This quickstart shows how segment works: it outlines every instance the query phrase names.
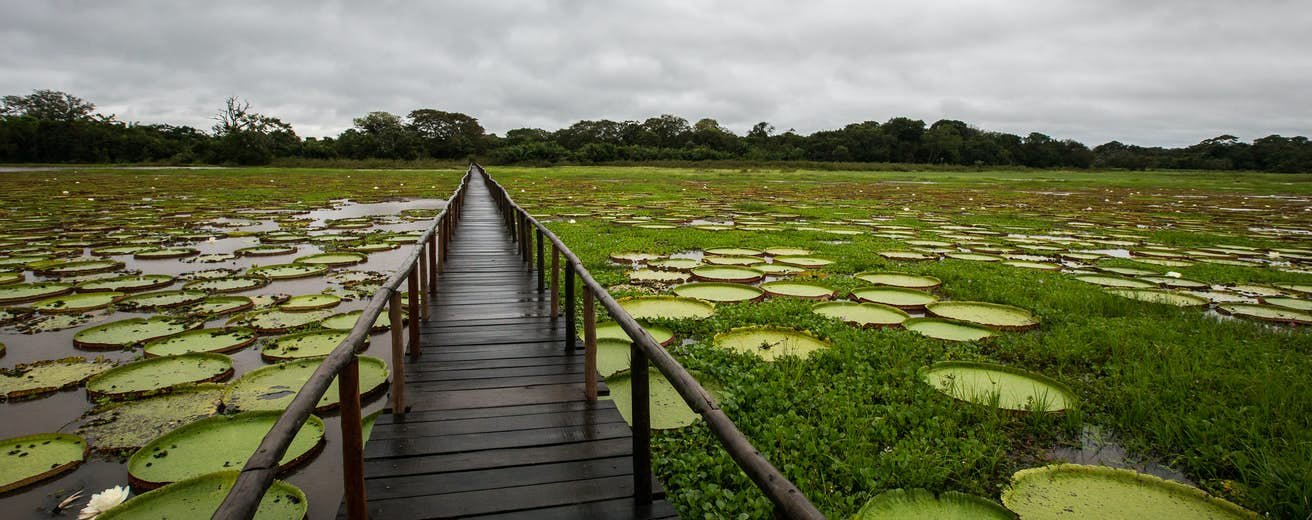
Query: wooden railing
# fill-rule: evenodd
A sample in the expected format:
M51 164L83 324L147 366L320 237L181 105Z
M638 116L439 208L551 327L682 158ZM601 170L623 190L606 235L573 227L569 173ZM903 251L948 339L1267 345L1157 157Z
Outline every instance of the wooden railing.
M420 353L420 323L428 319L428 299L435 295L437 274L444 270L445 260L469 181L475 170L472 166L466 173L445 207L425 230L397 271L376 291L346 338L328 355L298 392L245 465L233 486L212 518L227 520L245 520L253 517L264 494L275 478L280 460L298 431L312 413L335 377L339 379L340 419L343 457L342 467L347 517L354 520L367 519L365 501L362 419L357 351L370 336L371 329L385 308L388 312L391 334L391 410L396 415L405 414L405 347L408 338L410 358L417 359ZM402 283L407 291L408 320L402 317Z
M492 179L481 166L475 164L470 168L484 177L506 225L511 229L521 256L531 270L535 262L538 267L537 289L544 290L547 283L545 244L551 243L550 278L551 316L559 316L560 257L564 255L564 306L566 325L566 348L572 350L577 347L575 277L581 278L584 289L583 300L585 359L585 393L588 400L597 399L595 308L597 300L632 340L630 351L632 402L634 491L637 502L646 503L652 502L649 390L649 361L664 375L687 404L706 421L707 425L736 463L773 503L777 516L792 519L821 519L825 518L796 487L761 455L720 408L712 396L639 324L628 314L590 274L580 260L558 237L512 200L507 190Z

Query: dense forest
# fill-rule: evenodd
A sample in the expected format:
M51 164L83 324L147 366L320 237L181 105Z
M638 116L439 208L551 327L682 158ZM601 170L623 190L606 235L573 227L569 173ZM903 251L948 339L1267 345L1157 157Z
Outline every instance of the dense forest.
M641 121L584 120L554 131L531 128L513 129L501 135L487 133L474 116L432 109L417 109L404 116L374 111L353 120L354 126L334 138L299 137L290 125L275 117L255 112L249 103L229 97L212 117L215 123L209 132L192 127L119 121L115 116L99 114L92 103L61 91L39 90L27 95L6 95L0 104L0 163L87 163L266 164L278 159L462 159L474 157L491 164L612 163L662 161L793 161L1079 168L1257 170L1281 172L1312 172L1312 145L1306 137L1273 135L1245 142L1226 134L1183 148L1142 147L1113 141L1090 148L1079 142L1034 132L1024 136L979 129L957 120L922 121L898 116L883 122L867 121L805 135L790 130L779 132L767 122L758 123L744 135L734 134L709 117L693 122L666 114Z

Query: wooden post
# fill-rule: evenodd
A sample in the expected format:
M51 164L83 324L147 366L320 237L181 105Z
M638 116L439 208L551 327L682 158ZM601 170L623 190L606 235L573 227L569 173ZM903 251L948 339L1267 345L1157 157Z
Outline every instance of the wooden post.
M420 255L417 260L417 264L419 272L419 282L420 288L419 292L422 321L428 321L430 316L430 309L432 305L430 293L428 264L424 250L421 248Z
M419 307L419 273L415 266L412 265L407 279L408 301L409 327L409 346L412 359L417 359L420 354L420 329L421 317L423 312Z
M437 291L436 289L437 283L437 245L438 237L435 233L427 244L428 248L427 258L428 262L428 270L429 278L428 289L429 293L435 295Z
M634 491L635 502L639 504L648 504L652 502L650 435L650 405L648 360L636 341L631 345L630 352L631 360L630 379L632 398L631 408L632 412Z
M575 315L575 302L574 273L572 264L567 261L564 267L565 273L565 302L566 334L567 335L566 342L567 352L573 353L577 346Z
M552 251L551 273L550 282L550 292L551 306L550 304L551 319L555 320L559 315L559 266L560 252L553 242Z
M585 396L588 401L596 401L598 392L596 358L597 354L596 335L595 298L591 289L584 287L584 322L585 356L584 366L585 376Z
M401 331L402 316L401 311L401 300L399 292L393 291L390 297L388 308L388 318L391 324L391 365L392 377L391 388L393 415L398 417L405 414L405 396L404 341Z
M364 477L363 440L358 358L353 354L351 360L338 376L343 458L342 462L347 518L353 520L367 520L367 515Z
M444 216L439 226L439 235L438 240L440 241L437 259L437 273L441 273L444 272L445 264L445 258L448 248L448 239L449 232L446 223L449 218L449 212L448 215Z
M545 290L545 278L546 274L545 270L544 253L544 235L541 229L536 229L536 262L538 270L537 289L539 293Z

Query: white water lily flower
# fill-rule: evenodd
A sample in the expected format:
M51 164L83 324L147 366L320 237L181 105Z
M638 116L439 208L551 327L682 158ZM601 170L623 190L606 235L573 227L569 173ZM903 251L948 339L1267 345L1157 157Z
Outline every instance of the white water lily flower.
M78 520L91 520L108 510L124 502L128 497L130 493L129 488L125 486L116 486L105 490L92 496L88 503L79 513Z
M1164 275L1171 278L1181 278L1182 274L1178 272L1170 271L1169 271Z

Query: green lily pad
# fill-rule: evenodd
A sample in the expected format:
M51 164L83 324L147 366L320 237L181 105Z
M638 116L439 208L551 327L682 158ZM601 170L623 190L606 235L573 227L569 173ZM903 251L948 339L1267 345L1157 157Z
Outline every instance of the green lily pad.
M647 266L654 269L684 271L689 271L694 268L699 267L704 265L701 261L689 258L667 258L663 259L658 259L647 262Z
M245 313L232 317L227 321L227 325L233 325L249 327L262 334L275 334L285 332L289 330L314 324L330 316L332 312L324 310L301 312L290 312L277 309L267 309Z
M182 426L217 413L225 388L223 384L203 383L178 388L169 393L136 400L111 403L97 407L84 418L78 432L88 438L95 449L103 451L118 452L138 449L151 440Z
M826 266L832 264L832 260L822 258L801 256L778 256L773 259L774 263L796 267L809 268L816 268Z
M251 298L243 296L211 296L192 306L187 310L189 314L205 316L219 316L247 310L253 308L255 304Z
M261 357L267 361L274 362L295 359L326 356L342 342L350 333L346 331L340 331L330 330L309 332L284 336L266 344L261 351Z
M808 249L793 247L771 247L764 249L764 252L772 256L806 256L810 255L814 252Z
M157 248L138 251L133 255L135 259L142 260L175 259L198 255L199 251L197 249L186 247L171 247L169 248Z
M86 384L88 398L104 397L123 399L165 392L173 387L187 384L220 381L233 375L232 360L225 355L212 353L188 353L173 356L155 357L119 366L101 373L88 380Z
M1099 266L1097 269L1104 272L1125 276L1152 276L1161 274L1158 271L1128 267L1106 266Z
M725 256L762 256L764 253L760 250L747 248L725 247L719 248L711 248L704 250L704 253L708 255Z
M758 263L750 266L749 267L760 271L766 275L775 276L786 276L806 272L804 268L782 264Z
M895 307L874 303L862 303L841 301L817 303L812 306L812 312L825 316L839 319L847 323L862 327L895 327L910 318L909 314Z
M1006 260L1001 263L1009 266L1028 269L1032 269L1046 271L1057 271L1061 270L1062 266L1058 264L1045 262L1039 262L1019 260Z
M279 308L285 311L297 312L304 311L330 308L334 307L341 303L342 298L338 296L329 294L310 294L304 295L294 296L279 305Z
M707 264L726 266L747 266L762 262L761 258L746 256L728 256L708 255L703 257L703 262Z
M91 250L91 254L95 256L113 256L132 255L138 252L153 249L153 247L145 245L125 245L121 246L111 246L93 249Z
M1140 289L1110 288L1105 291L1118 296L1153 303L1158 303L1183 307L1195 307L1208 305L1209 300L1205 298L1191 294L1159 289Z
M74 435L55 433L43 433L7 439L0 441L0 493L11 491L57 476L72 470L84 461L87 453L87 446L84 440Z
M1264 297L1259 300L1265 304L1306 312L1312 311L1312 300L1287 297Z
M211 473L183 480L142 494L97 516L97 520L128 520L202 518L211 517L217 510L235 483L239 472L235 470ZM308 500L302 491L289 483L275 479L265 492L253 517L254 520L281 520L306 518L308 510Z
M631 351L631 343L627 338L601 337L599 336L596 343L597 351L596 357L597 371L603 378L607 378L616 373L627 370L631 367L630 355Z
M367 255L359 253L341 252L335 252L333 253L325 253L301 257L294 260L295 264L319 265L333 267L359 264L364 262L368 259Z
M938 317L973 323L1001 330L1018 331L1033 329L1039 327L1039 319L1027 310L1012 306L985 302L963 301L942 301L926 305L926 310L931 314Z
M130 457L127 463L130 480L135 487L152 488L212 472L242 468L278 419L281 411L265 411L216 416L200 420L173 430L149 442ZM311 415L296 435L279 463L279 470L284 471L309 460L322 448L325 428L322 420Z
M760 284L760 288L771 296L800 298L805 299L828 299L833 297L835 290L829 287L820 284L814 283L791 281L777 281Z
M261 288L269 284L269 279L258 277L222 277L197 280L185 284L183 288L189 290L205 291L211 293L230 293L241 292Z
M663 258L663 255L639 252L617 252L609 255L610 260L613 262L627 264L634 264L643 263L652 260Z
M99 325L79 331L73 338L76 347L88 349L120 349L136 344L173 335L190 329L194 326L177 318L157 316L148 319L134 318Z
M110 260L82 260L78 261L62 261L49 265L43 266L38 269L34 268L34 272L44 275L64 277L112 271L120 269L125 265L121 262Z
M978 404L1016 411L1035 411L1054 412L1068 409L1076 400L1073 391L1067 386L1048 377L1008 366L986 363L950 361L936 363L922 373L923 380L936 389L954 398Z
M1156 287L1155 283L1141 280L1113 276L1095 275L1091 274L1089 275L1081 275L1074 277L1078 280L1088 283L1105 287L1130 288L1146 289Z
M44 282L0 285L0 305L5 305L35 301L51 297L67 294L73 292L73 285L61 283Z
M640 284L668 284L683 283L689 280L690 275L679 271L646 269L640 269L627 273L631 283Z
M240 410L281 410L285 408L323 360L323 358L306 358L263 367L246 373L230 384L223 403L229 408ZM388 375L387 365L383 360L368 356L359 356L361 394L367 396L381 390L386 386ZM339 403L338 381L336 377L317 405L316 412L334 409Z
M261 245L237 249L235 253L242 256L277 256L281 255L292 254L296 252L297 248L293 246L275 245Z
M137 294L120 300L117 304L122 308L134 310L147 310L176 307L194 304L206 299L208 293L196 290L172 290Z
M243 349L256 341L258 336L254 330L243 327L226 327L192 330L149 342L144 347L143 352L147 357L172 356L196 352L227 353Z
M937 297L929 293L913 289L889 286L879 286L875 287L858 289L852 292L852 297L863 302L884 304L906 310L922 310L927 305L938 301Z
M25 279L23 273L4 272L0 272L0 285L8 285L21 282Z
M790 355L805 358L817 351L830 347L829 343L822 340L805 331L771 326L753 326L738 328L716 335L713 342L716 346L742 353L750 353L758 356L767 361L772 361L781 357Z
M616 321L607 321L596 324L596 335L599 342L604 339L612 339L630 342L629 337ZM648 332L659 345L667 345L674 339L674 333L670 329L656 325L642 325L644 330Z
M757 300L763 297L765 293L762 289L752 286L734 283L696 282L673 287L672 291L678 296L697 299L719 303L732 303Z
M648 386L650 428L657 430L663 430L681 428L692 424L701 418L684 401L672 384L656 369L649 369ZM623 371L607 376L606 383L610 391L608 398L614 402L616 407L628 423L632 425L632 404L633 396L629 372ZM692 374L712 396L718 398L718 392L714 391L715 386L703 381L696 372Z
M1292 324L1312 324L1312 313L1305 312L1281 306L1234 303L1219 304L1216 310L1229 315L1262 321Z
M704 319L714 314L715 308L713 304L704 301L688 298L669 296L642 296L622 298L618 301L619 305L635 319L651 319L655 318L674 319Z
M1013 475L1010 486L1002 492L1002 502L1025 519L1101 518L1126 518L1163 519L1173 518L1224 519L1257 519L1258 515L1192 487L1126 469L1068 464L1059 464L1022 470Z
M97 359L89 361L81 357L69 357L61 359L54 359L17 366L13 368L0 370L0 399L15 399L51 393L80 385L90 377L115 367L114 362L106 359Z
M247 273L252 276L258 276L274 280L280 280L310 277L322 275L328 271L328 265L322 264L298 263L291 264L279 264L250 268Z
M690 271L694 278L700 281L717 282L750 283L762 280L766 274L762 271L754 268L734 266L717 266L710 265L695 268Z
M923 253L911 251L885 251L877 253L882 257L892 260L905 261L924 261L936 258L935 256L929 255Z
M921 489L894 489L881 494L868 501L851 520L884 520L888 519L907 520L1014 520L1016 515L1000 505L988 499L951 491L945 492L936 497L932 492Z
M994 336L996 332L986 327L969 323L938 318L911 318L901 323L904 328L928 337L951 341L974 341Z
M87 293L79 293L67 294L44 299L33 304L32 308L37 311L48 314L72 314L81 313L108 307L124 297L124 293L116 292L91 292Z
M1163 276L1144 276L1137 279L1147 281L1164 287L1176 289L1206 289L1210 287L1210 284L1193 280Z
M892 272L864 272L856 274L855 278L877 285L884 285L903 288L924 290L940 286L943 282L938 278L931 276Z
M170 286L174 281L174 277L167 275L135 275L117 277L101 280L95 280L81 283L77 285L77 290L81 292L114 291L128 293L152 290Z
M336 314L321 321L320 324L323 328L340 331L349 331L353 329L356 323L363 314L363 310L357 310L344 313ZM390 320L389 313L385 311L378 316L371 328L371 332L382 332L390 329Z

